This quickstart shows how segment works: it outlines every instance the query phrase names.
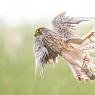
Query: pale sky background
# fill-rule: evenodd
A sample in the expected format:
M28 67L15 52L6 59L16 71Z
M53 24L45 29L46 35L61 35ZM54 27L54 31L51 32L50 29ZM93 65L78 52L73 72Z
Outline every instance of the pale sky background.
M30 21L36 21L40 19L47 19L49 18L50 20L54 17L61 12L66 11L67 13L67 15L72 16L76 16L80 17L78 16L86 17L84 16L89 17L95 17L95 0L0 0L0 18L5 20L8 24L18 24L20 19L26 19Z

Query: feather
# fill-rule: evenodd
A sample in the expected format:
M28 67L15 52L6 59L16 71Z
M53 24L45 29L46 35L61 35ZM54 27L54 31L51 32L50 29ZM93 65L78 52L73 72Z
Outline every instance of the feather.
M44 73L43 70L44 64L50 63L50 58L54 64L55 62L56 64L56 61L58 54L56 53L48 47L44 45L43 41L42 40L42 36L40 36L36 38L35 43L35 49L34 47L35 51L35 62L36 60L35 69L35 79L37 75L37 72L39 72L41 77L44 77Z
M74 25L81 23L79 22L87 21L95 19L95 18L89 17L73 17L65 16L65 13L62 13L58 15L52 20L52 23L54 31L60 32L63 36L63 37L65 40L65 41L69 39L79 39L80 37L78 34L73 31L73 30L77 30L75 28L77 27Z
M60 32L63 36L64 39L66 40L74 38L79 38L79 34L78 36L75 32L70 31L74 29L71 28L75 28L75 26L67 22L72 18L65 16L65 14L63 13L61 14L60 14L53 19L52 22L53 27L54 31Z
M92 37L91 39L92 35L93 34L89 35L83 39L81 39L81 37L72 30L74 30L76 26L73 25L77 24L81 23L79 22L91 20L91 18L72 17L65 16L65 13L62 13L54 18L52 22L53 26L53 31L46 28L41 28L37 29L35 37L36 37L35 44L35 57L36 61L35 72L35 77L37 73L37 69L39 72L41 77L44 76L43 72L43 68L45 64L50 63L51 65L51 62L55 63L58 55L59 55L69 62L70 63L70 67L74 74L79 79L87 79L94 80L95 78L94 70L93 67L95 66L91 65L95 63L95 59L94 61L90 61L93 59L87 54L89 53L85 52L85 48L87 48L92 42L91 43ZM90 44L88 43L89 41L90 43Z
M93 52L94 51L95 53L95 32L90 32L89 36L90 34L91 36L87 38L84 42L77 46L79 48L82 50L87 51L85 52L90 52L88 51Z

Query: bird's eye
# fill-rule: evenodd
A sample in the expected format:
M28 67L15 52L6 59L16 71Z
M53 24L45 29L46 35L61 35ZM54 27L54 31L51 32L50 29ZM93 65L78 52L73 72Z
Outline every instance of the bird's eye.
M40 32L40 29L38 29L38 32Z

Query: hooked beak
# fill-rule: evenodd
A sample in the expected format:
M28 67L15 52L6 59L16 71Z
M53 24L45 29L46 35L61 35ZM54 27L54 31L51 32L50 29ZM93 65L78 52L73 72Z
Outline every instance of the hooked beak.
M34 37L37 37L39 35L36 33L35 32Z
M34 38L35 37L38 35L34 34Z

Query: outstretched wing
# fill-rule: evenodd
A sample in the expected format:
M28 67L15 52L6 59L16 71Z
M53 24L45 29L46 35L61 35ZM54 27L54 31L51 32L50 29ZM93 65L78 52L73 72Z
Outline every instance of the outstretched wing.
M92 19L94 18L80 17L71 17L65 16L65 13L62 13L58 15L53 19L52 24L55 31L59 32L64 36L62 37L66 40L65 41L69 39L78 39L81 37L72 30L75 30L75 26L76 28L75 24L78 24L83 21L87 21Z
M42 42L42 37L40 36L36 38L35 43L35 49L34 47L35 53L36 64L35 69L35 78L38 71L39 72L41 77L43 77L43 65L48 63L52 63L50 62L55 63L56 63L57 58L58 54L56 53L48 47L44 45L43 40Z
M76 79L80 80L84 79L82 80L90 80L89 76L83 71L82 72L81 68L72 64L68 64L71 69L71 70L73 74Z
M92 29L89 35L91 34L92 35L88 38L82 43L78 46L81 50L84 50L88 52L90 51L91 52L95 52L95 29L93 32Z

